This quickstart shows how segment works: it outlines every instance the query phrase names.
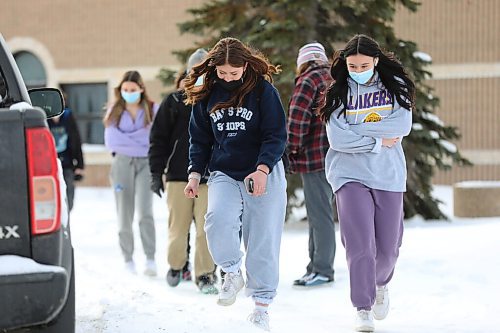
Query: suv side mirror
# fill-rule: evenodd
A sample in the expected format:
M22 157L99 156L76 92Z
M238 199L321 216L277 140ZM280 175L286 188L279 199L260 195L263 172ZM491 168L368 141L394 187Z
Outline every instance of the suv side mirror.
M59 115L63 113L64 108L64 104L62 94L58 89L54 88L35 88L28 91L33 106L40 107L46 114L47 118L51 118Z

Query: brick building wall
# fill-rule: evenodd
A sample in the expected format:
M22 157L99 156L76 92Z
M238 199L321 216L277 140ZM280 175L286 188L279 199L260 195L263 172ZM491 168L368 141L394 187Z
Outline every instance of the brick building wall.
M500 180L500 174L500 97L500 19L500 0L423 0L417 13L411 13L399 7L395 22L396 33L399 37L415 41L421 50L431 55L433 62L429 68L433 75L430 85L435 88L435 95L440 98L441 104L437 114L445 123L459 128L462 138L456 143L462 154L474 163L474 167L454 167L451 171L437 172L433 182L448 184L464 180Z
M180 1L176 0L164 1L159 0L119 1L85 0L80 1L52 0L24 1L3 0L0 15L0 30L13 52L20 50L27 50L40 57L48 71L48 85L53 86L63 83L109 82L109 92L119 81L126 70L138 69L144 77L151 96L158 101L164 89L155 77L161 67L179 68L180 64L170 52L175 49L181 49L193 46L194 36L180 36L176 24L189 18L185 10L193 7L202 1L188 0Z

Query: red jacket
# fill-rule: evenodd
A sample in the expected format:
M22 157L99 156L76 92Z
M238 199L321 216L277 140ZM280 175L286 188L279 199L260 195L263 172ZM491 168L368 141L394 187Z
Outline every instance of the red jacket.
M295 87L289 104L288 127L288 148L290 163L290 171L294 173L303 173L314 172L324 170L324 161L329 145L327 137L325 125L321 120L318 111L318 107L321 102L324 93L332 81L328 64L323 64L319 65L313 65L296 79Z

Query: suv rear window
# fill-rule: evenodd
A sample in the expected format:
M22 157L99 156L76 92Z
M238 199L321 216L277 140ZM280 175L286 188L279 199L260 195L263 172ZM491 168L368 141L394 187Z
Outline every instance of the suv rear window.
M4 101L6 100L7 94L7 88L6 83L3 76L2 72L0 70L0 107L3 107L4 105Z

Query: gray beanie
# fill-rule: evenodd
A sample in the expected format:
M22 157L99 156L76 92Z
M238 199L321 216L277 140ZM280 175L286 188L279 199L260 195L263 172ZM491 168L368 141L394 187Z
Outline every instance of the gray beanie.
M194 66L202 62L205 58L208 53L207 51L201 48L200 48L190 55L190 56L187 63L187 71L188 75L189 73Z

